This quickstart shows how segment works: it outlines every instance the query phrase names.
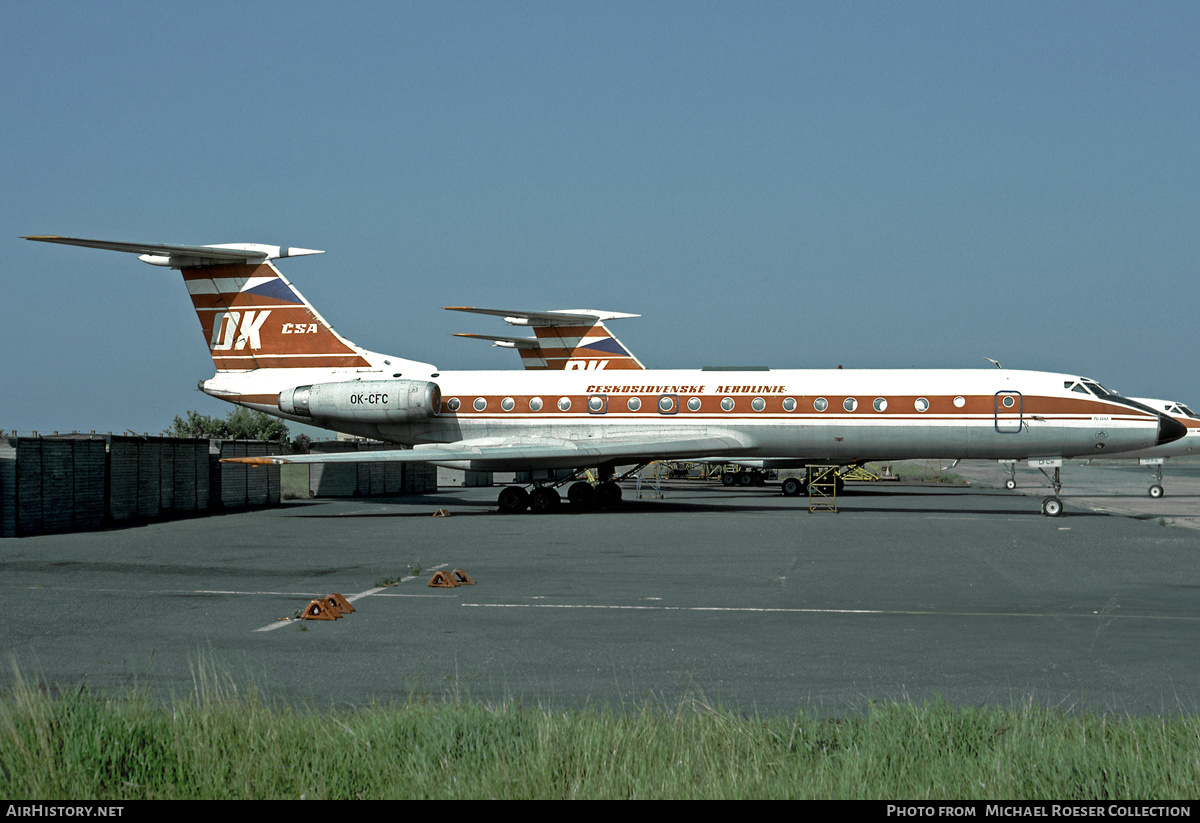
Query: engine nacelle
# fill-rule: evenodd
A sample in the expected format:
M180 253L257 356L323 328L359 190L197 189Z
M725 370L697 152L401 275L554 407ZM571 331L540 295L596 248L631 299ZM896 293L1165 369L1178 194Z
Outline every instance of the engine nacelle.
M372 423L402 423L436 416L440 412L441 395L439 386L433 382L409 380L377 380L322 383L298 387L280 392L277 405L283 413L317 419L344 420Z

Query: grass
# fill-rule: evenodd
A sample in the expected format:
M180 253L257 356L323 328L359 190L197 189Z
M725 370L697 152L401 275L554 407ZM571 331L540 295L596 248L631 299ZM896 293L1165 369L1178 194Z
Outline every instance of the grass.
M744 716L691 701L672 707L562 711L512 704L493 707L462 701L439 703L415 698L400 704L321 712L268 706L253 690L239 690L232 680L197 671L195 693L166 705L135 689L110 697L83 689L52 695L45 685L21 679L0 699L0 796L12 799L486 798L830 798L1082 800L1195 798L1200 792L1200 721L1196 717L1122 718L1091 714L1077 716L1030 706L1007 710L952 707L944 702L872 704L860 715L832 719L809 715Z

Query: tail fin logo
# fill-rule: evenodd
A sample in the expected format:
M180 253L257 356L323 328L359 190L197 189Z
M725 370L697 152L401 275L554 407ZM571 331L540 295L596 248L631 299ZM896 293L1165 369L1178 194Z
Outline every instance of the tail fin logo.
M590 360L572 359L565 362L565 370L601 370L605 369L610 361L608 360Z
M210 346L211 351L242 350L248 346L251 351L261 349L260 330L272 311L268 310L258 311L248 310L243 313L236 311L218 312L214 318Z

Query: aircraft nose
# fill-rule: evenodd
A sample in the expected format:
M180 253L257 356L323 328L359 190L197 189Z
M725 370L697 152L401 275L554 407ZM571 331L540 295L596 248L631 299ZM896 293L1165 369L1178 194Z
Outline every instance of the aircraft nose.
M1162 445L1179 439L1185 436L1187 432L1187 427L1168 415L1159 415L1159 427L1158 432L1157 445Z

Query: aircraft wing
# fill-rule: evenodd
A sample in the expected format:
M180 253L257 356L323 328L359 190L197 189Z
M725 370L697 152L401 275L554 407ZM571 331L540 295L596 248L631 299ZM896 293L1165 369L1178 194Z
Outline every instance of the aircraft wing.
M684 459L691 456L746 452L749 444L743 439L731 434L696 433L693 437L676 432L674 437L635 436L599 439L594 443L546 438L514 438L506 440L495 439L423 445L407 449L343 452L319 454L227 458L221 461L254 465L310 463L416 462L448 465L475 470L524 470L534 468L577 468L607 463L631 463L663 459Z

